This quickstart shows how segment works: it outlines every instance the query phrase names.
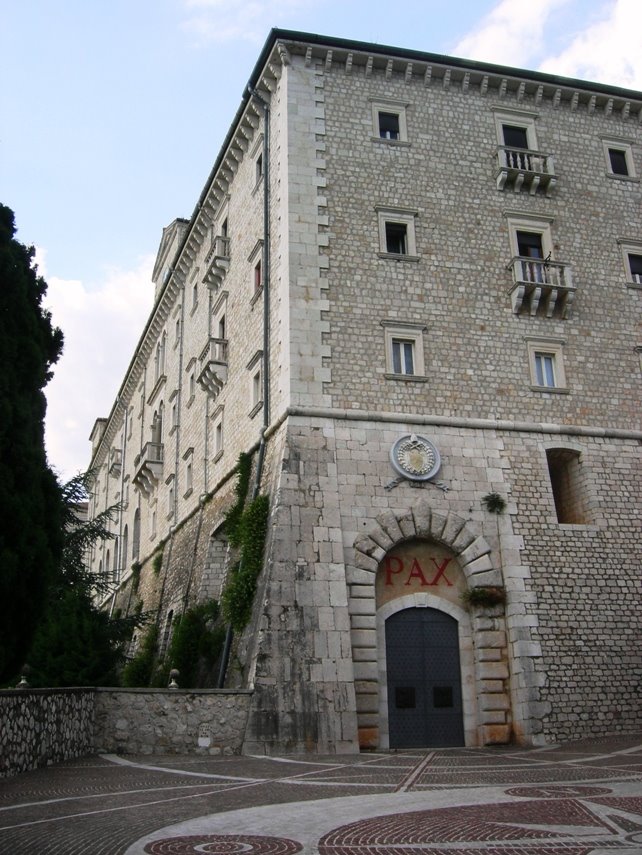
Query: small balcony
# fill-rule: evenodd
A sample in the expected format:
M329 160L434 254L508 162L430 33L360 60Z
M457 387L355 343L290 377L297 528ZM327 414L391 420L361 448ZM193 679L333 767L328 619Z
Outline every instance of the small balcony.
M162 443L152 442L148 442L134 461L135 471L132 481L142 493L148 496L154 491L162 476L163 468L164 449Z
M203 280L206 285L211 288L219 288L229 268L230 260L230 238L218 234L213 240L211 247L205 258L206 268L206 272Z
M200 372L196 380L207 394L215 400L228 380L228 343L226 339L215 338L211 337L199 357Z
M508 266L512 271L514 283L510 291L513 313L518 314L528 314L533 317L539 314L549 318L556 316L564 319L569 318L576 289L572 280L572 269L570 265L558 262L521 257L514 257Z
M497 188L501 190L512 187L515 193L519 193L523 187L529 190L530 195L535 195L540 187L549 197L556 183L553 157L538 151L513 148L503 146L498 148L498 169L496 174Z
M116 478L120 476L122 468L122 454L121 449L111 448L109 459L109 473L111 476Z

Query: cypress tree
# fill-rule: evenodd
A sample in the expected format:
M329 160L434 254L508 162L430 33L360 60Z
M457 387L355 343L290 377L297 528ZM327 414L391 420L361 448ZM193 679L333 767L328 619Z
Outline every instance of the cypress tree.
M62 549L61 497L56 478L47 463L44 441L45 396L43 390L52 375L51 368L62 352L63 334L52 323L50 314L42 305L47 288L34 263L34 249L16 241L14 214L8 207L0 204L0 681L5 681L18 673L43 612L50 583L57 573Z

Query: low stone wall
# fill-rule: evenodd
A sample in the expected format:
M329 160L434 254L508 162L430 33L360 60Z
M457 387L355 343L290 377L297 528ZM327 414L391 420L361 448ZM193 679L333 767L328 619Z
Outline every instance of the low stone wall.
M222 690L108 689L96 689L96 701L94 746L96 751L120 753L157 754L232 754L241 752L249 708L251 692Z
M92 753L93 749L94 707L95 690L79 688L63 689L33 689L0 691L0 777L6 777L43 766Z

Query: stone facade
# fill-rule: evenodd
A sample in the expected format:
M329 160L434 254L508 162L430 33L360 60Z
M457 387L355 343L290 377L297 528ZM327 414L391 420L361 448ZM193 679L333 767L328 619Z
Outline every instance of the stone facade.
M271 500L268 540L251 623L235 644L226 686L253 689L243 750L262 752L404 747L404 709L430 708L437 728L450 715L468 746L516 740L530 745L639 727L640 635L640 335L638 326L642 251L642 94L625 90L380 46L274 31L269 37L233 125L190 221L177 220L164 231L155 271L156 303L109 418L98 420L92 436L95 478L92 513L120 500L125 505L115 528L119 543L106 543L93 557L95 571L114 573L119 587L104 607L156 609L160 628L194 602L220 597L231 560L222 520L232 501L239 452L254 452L254 482ZM386 625L420 614L454 628L453 680L427 675L421 685L402 686L403 652L388 645ZM426 437L440 453L441 467L426 480L393 468L390 449L403 437ZM429 633L410 658L438 658ZM432 726L412 744L432 744ZM137 592L133 585L135 561L142 566ZM482 602L489 588L498 592L498 602Z

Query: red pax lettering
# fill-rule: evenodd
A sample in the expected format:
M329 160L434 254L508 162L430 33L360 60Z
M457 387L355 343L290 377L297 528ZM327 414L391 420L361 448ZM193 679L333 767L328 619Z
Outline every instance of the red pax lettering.
M447 586L452 586L453 583L448 579L445 573L447 567L451 560L450 558L443 559L440 565L434 558L430 559L434 565L437 571L432 579L428 581L420 564L416 557L412 559L406 579L403 583L404 586L410 586L413 579L418 579L421 586L437 586L442 578ZM405 564L403 560L395 556L385 558L385 583L387 587L393 585L393 576L403 573Z

